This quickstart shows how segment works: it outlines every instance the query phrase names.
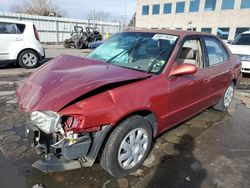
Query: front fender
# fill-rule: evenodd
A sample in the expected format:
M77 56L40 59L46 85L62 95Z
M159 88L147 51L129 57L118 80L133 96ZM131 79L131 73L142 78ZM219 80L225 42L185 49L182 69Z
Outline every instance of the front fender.
M122 96L118 94L118 95L113 93L112 90L110 90L94 96L71 105L58 112L63 116L71 116L79 115L84 117L84 123L81 127L77 127L77 129L86 129L97 126L108 124L113 125L123 118L132 113L138 111L146 110L150 110L147 105L146 99L144 102L131 97L133 95L122 94Z

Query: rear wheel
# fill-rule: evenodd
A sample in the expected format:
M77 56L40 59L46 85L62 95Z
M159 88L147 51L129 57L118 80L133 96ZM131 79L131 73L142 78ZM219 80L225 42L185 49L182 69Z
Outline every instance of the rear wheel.
M23 53L22 51L18 57L18 62L21 67L28 69L37 67L38 63L39 63L39 59L38 55L35 51L31 50L24 50Z
M234 93L234 85L232 82L227 88L223 96L220 100L214 107L214 109L221 111L226 111L230 105L233 99Z
M129 174L140 166L143 162L147 156L150 150L152 141L152 130L150 125L147 120L145 120L142 116L136 115L125 120L118 125L111 134L106 143L101 155L100 164L101 162L102 167L112 175L117 177L124 176Z

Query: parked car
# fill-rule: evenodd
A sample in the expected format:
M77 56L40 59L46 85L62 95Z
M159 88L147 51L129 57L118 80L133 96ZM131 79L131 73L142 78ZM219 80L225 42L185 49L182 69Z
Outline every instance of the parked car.
M21 67L26 68L33 68L37 66L40 60L45 59L45 53L44 49L39 41L39 36L35 26L32 22L24 21L12 20L4 19L0 19L0 64L11 63L17 61Z
M248 32L244 32L237 37L235 39L230 45L228 45L233 54L239 55L242 61L242 69L241 69L243 76L248 75L250 75L250 31L246 31Z
M226 111L231 104L235 88L241 76L241 62L239 57L232 54L220 39L213 35L205 33L171 30L140 30L121 33L106 42L84 58L67 55L62 55L54 59L31 75L17 91L17 95L21 111L30 113L32 123L27 129L29 143L36 149L39 154L45 154L46 158L36 161L33 166L45 172L67 170L83 166L91 166L98 156L101 164L104 169L114 176L125 176L139 167L146 158L150 151L153 139L161 133L212 106L217 110Z

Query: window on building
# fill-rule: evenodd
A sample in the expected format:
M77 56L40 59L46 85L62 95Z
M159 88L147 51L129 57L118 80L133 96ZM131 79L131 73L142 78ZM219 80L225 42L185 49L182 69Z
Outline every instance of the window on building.
M142 6L142 15L148 15L149 13L149 5L146 5Z
M189 12L198 12L199 10L200 0L191 0L190 3Z
M159 14L160 10L160 4L155 4L154 6L153 4L152 14L154 15Z
M221 9L223 10L230 9L234 9L234 6L235 0L223 0L222 3Z
M177 2L176 5L176 13L184 13L185 7L185 2Z
M246 31L250 31L250 28L245 27L243 28L236 28L235 38L242 33Z
M224 62L229 59L225 49L219 41L213 38L208 38L208 37L204 39L207 51L209 63L209 66L216 66L214 65L219 64Z
M165 2L164 7L163 13L166 14L171 14L172 10L172 3L166 3Z
M241 0L241 4L240 8L242 9L246 8L250 8L250 0Z
M217 36L224 40L227 40L229 35L229 28L218 28L217 31Z
M215 9L216 4L216 0L205 0L205 6L204 10L207 11L214 11Z
M210 33L212 32L212 28L201 28L201 32L205 32Z

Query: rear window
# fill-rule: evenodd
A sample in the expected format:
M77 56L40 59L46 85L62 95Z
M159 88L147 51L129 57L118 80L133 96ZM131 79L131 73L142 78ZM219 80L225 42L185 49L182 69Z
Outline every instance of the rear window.
M25 29L25 25L23 24L10 23L4 22L0 22L0 34L21 34L23 33Z

